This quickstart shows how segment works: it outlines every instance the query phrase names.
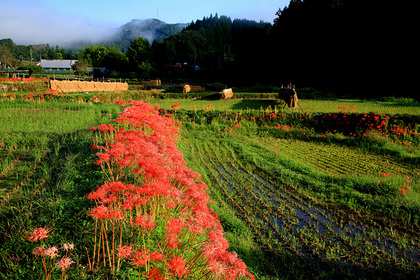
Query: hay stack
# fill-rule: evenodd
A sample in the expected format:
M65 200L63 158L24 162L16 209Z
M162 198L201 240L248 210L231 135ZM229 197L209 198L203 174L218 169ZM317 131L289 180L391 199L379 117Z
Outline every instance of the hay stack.
M228 88L230 89L225 89L221 92L222 96L221 99L226 99L231 98L233 97L233 93L232 88Z
M122 91L128 90L128 83L112 82L105 82L83 81L70 81L50 80L50 88L57 91L61 93L78 92L84 92L107 91L117 91L124 90Z
M152 86L161 86L161 80L159 79L157 79L155 80L141 81L141 83L140 81L141 85Z
M183 93L198 92L203 92L205 91L205 87L203 87L199 85L190 85L186 84L183 89Z
M289 85L287 88L281 88L278 95L278 98L287 104L288 108L292 108L294 111L297 105L298 101L298 99L297 94L294 86Z
M187 84L185 85L184 85L183 89L183 93L187 93L191 92L191 86Z
M192 92L204 92L205 90L205 88L199 85L190 85L191 90L189 91Z

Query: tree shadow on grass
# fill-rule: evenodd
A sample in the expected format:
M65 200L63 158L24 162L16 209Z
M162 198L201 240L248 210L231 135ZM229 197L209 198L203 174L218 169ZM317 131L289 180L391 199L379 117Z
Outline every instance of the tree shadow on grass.
M222 94L220 93L215 93L199 98L196 99L198 100L220 100L222 98Z

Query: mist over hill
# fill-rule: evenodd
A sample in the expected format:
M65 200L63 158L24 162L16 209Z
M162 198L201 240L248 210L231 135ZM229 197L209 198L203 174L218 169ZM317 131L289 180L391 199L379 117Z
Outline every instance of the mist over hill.
M93 45L102 44L106 46L110 45L114 45L123 52L125 52L134 38L139 37L146 38L151 44L154 40L161 41L173 35L181 32L188 24L183 23L169 24L157 19L134 19L130 22L118 27L107 25L93 25L84 21L78 21L69 19L65 24L62 22L50 22L43 19L32 21L21 21L26 22L25 26L31 26L31 29L26 28L22 29L16 29L11 25L5 22L5 26L12 26L2 33L0 39L10 39L18 45L48 45L53 47L57 46L76 51L86 46Z
M119 49L124 52L127 50L134 38L138 37L142 37L146 39L151 43L155 40L159 42L173 35L181 32L188 24L183 23L169 24L157 19L147 19L143 20L135 19L130 22L122 26L112 35L108 38L103 41L103 45L108 45L113 44Z

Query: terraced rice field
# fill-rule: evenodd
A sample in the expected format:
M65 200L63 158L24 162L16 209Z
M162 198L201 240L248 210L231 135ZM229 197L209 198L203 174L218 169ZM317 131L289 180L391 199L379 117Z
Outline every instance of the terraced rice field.
M342 209L322 202L312 195L293 184L285 177L273 176L262 167L244 160L244 156L234 144L223 144L216 140L201 144L191 144L191 150L197 166L205 166L206 173L211 183L210 191L215 200L222 201L228 207L232 207L236 212L252 229L256 239L266 248L276 254L284 254L285 249L300 259L307 261L315 271L336 271L337 275L365 275L374 271L382 271L383 275L387 273L410 275L420 268L420 238L414 228L404 227L384 219L370 217L354 209ZM372 168L372 161L376 167L388 160L384 157L363 154L355 152L351 154L346 148L316 147L310 143L299 141L278 140L276 143L282 152L286 151L299 159L304 159L318 168L338 174L373 174L386 171L380 168ZM385 166L388 172L411 172L410 166L391 162ZM360 162L353 165L348 162Z
M304 162L332 174L340 174L377 175L385 173L395 174L419 175L416 166L398 162L388 156L373 154L369 154L360 149L328 144L323 145L319 143L297 140L277 139L274 144L280 154L288 156ZM274 146L265 139L259 139L259 141L271 146Z

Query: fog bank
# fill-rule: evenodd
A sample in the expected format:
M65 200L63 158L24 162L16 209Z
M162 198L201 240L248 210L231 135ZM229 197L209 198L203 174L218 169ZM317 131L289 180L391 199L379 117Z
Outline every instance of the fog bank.
M2 3L0 21L0 39L11 38L17 44L25 45L48 44L52 46L58 45L62 47L70 46L73 42L89 42L94 43L102 40L110 36L116 32L118 28L108 23L103 23L97 24L83 18L66 15L43 9L32 8L26 9L6 3Z

